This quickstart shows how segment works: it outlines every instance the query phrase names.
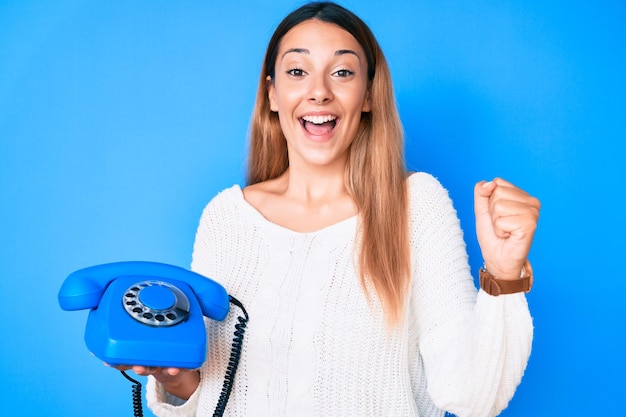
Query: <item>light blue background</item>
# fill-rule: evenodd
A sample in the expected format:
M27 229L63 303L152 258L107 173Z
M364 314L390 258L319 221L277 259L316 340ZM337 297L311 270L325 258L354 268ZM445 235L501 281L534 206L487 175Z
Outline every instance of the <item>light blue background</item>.
M275 25L301 1L194 1L152 0L102 1L0 0L0 351L0 414L8 416L131 416L130 383L89 355L82 339L87 312L63 312L55 298L65 275L84 266L120 260L154 260L188 267L196 225L202 208L218 190L242 180L247 130L264 49ZM360 1L341 2L361 16L375 31L390 62L399 106L406 129L409 168L431 172L450 190L464 226L474 271L481 265L473 230L472 186L479 179L503 176L540 197L544 207L531 257L538 278L529 299L536 329L533 351L522 385L503 416L555 416L624 415L626 313L624 267L625 232L624 209L626 90L626 4L622 1L511 1L486 0Z

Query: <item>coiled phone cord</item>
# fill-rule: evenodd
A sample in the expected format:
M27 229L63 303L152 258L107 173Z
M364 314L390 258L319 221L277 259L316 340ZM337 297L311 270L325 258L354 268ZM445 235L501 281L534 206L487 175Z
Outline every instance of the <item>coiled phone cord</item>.
M222 389L217 405L212 417L222 417L229 399L233 387L235 375L237 370L243 345L243 339L249 316L242 303L235 298L229 295L229 299L230 303L235 305L242 310L244 317L238 316L235 328L234 337L232 343L231 352ZM143 417L142 400L141 392L142 390L142 384L129 376L123 371L121 371L124 377L133 383L132 390L134 417Z
M126 379L133 383L132 390L133 407L134 413L134 417L143 417L142 400L142 395L141 393L142 389L142 384L138 381L130 377L125 371L120 371Z
M229 295L229 302L240 308L244 315L244 317L239 316L237 319L238 322L235 326L234 337L232 342L231 353L225 376L222 390L217 405L213 414L213 417L222 417L224 412L232 390L235 376L241 355L244 334L249 318L248 314L241 302Z

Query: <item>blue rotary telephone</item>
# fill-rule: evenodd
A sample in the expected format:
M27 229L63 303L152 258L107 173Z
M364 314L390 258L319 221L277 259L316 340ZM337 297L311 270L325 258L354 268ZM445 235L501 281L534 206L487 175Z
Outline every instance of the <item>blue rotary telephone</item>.
M62 284L58 297L61 309L68 310L90 309L85 332L85 342L89 350L98 358L111 365L138 365L156 367L199 368L206 359L207 342L203 316L216 320L224 320L229 312L229 304L237 305L243 312L245 317L238 317L228 370L225 377L223 394L218 403L215 415L221 415L229 397L242 346L244 331L249 317L242 304L228 294L220 284L206 277L186 269L167 264L152 262L131 261L98 265L79 270L69 275ZM125 377L135 383L135 397L139 389L139 399L135 398L135 417L141 415L140 384L123 372Z

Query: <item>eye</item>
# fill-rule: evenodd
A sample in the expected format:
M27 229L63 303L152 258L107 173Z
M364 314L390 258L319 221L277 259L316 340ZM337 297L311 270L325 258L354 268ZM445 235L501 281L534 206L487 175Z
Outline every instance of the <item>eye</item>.
M350 70L346 69L342 69L337 71L332 75L342 78L346 78L351 76L354 75L354 72Z
M295 77L301 77L305 75L305 71L299 68L293 68L285 72L288 74Z

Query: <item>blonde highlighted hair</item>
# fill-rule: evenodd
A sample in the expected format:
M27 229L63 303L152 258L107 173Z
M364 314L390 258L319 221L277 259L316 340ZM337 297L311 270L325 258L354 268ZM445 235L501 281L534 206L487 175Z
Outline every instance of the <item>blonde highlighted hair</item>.
M359 272L364 292L372 285L383 306L390 324L395 324L402 318L410 278L410 257L408 227L408 202L402 126L398 115L390 73L384 55L370 29L360 18L339 5L329 2L314 2L301 7L288 15L278 26L268 44L260 77L255 106L251 122L247 183L252 184L275 178L285 172L289 165L286 141L281 129L277 114L271 111L268 95L268 82L274 79L274 68L281 39L292 28L302 22L313 19L338 25L352 35L364 49L367 61L371 112L362 114L359 130L350 148L344 184L358 207L361 234L358 260Z

